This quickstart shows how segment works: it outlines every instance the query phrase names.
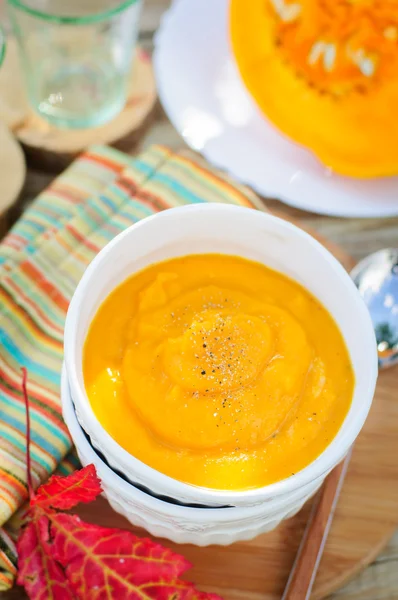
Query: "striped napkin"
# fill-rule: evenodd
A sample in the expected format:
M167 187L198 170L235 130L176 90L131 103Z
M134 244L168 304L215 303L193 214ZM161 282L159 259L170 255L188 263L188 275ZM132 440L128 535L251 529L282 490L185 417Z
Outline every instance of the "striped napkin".
M71 449L71 441L62 419L59 394L61 365L63 356L63 327L68 304L76 286L86 267L102 247L120 232L133 223L160 210L189 203L214 202L229 203L264 209L256 195L213 169L189 151L174 152L164 147L154 146L134 159L108 147L93 147L80 157L41 194L12 229L0 246L0 591L10 588L16 573L16 550L13 542L18 530L18 510L27 498L25 463L26 433L25 415L21 387L21 365L28 369L31 424L33 481L37 486L58 468L64 474L78 466Z

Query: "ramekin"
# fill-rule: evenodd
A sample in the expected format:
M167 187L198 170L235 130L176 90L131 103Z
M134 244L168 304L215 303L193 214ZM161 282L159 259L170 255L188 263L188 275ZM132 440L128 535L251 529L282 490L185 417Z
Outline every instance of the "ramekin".
M375 337L371 320L365 305L351 278L333 255L311 236L291 223L257 210L221 204L197 204L167 210L138 222L114 238L97 256L88 267L78 285L70 305L65 325L65 365L72 398L80 424L90 437L92 443L106 458L111 467L122 471L130 480L146 487L156 494L168 496L181 502L219 506L247 507L270 503L275 499L285 500L299 489L323 480L333 467L341 461L361 430L371 405L377 376L377 355ZM82 350L90 323L101 303L116 286L132 274L155 262L192 253L220 253L237 255L260 262L292 278L309 290L326 308L336 321L347 346L355 374L355 387L351 407L338 433L322 454L302 470L284 480L262 487L245 491L226 491L193 486L176 480L149 467L122 448L107 432L98 421L92 409L84 387L82 367Z

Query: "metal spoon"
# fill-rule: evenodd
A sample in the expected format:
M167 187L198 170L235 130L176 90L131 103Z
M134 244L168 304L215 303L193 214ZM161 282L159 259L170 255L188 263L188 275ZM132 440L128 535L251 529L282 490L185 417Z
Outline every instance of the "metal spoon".
M391 248L378 251L368 256L357 264L351 272L351 276L368 308L374 325L376 336L380 369L388 367L398 362L398 248Z

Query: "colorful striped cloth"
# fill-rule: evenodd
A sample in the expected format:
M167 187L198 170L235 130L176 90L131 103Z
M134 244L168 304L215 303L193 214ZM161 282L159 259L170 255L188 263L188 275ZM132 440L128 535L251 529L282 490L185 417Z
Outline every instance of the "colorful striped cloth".
M78 282L88 264L102 247L121 231L138 220L160 210L188 203L215 202L230 203L264 209L257 197L245 187L238 185L214 170L188 151L174 152L164 147L155 146L134 159L107 147L92 147L74 163L43 192L5 238L0 248L0 528L0 590L9 588L15 575L16 551L12 540L19 526L14 514L27 498L25 463L26 432L24 406L21 390L21 365L28 369L31 419L31 444L33 479L37 487L60 465L64 473L77 465L73 455L66 456L71 448L71 441L62 419L59 395L60 373L63 354L63 327L68 304Z

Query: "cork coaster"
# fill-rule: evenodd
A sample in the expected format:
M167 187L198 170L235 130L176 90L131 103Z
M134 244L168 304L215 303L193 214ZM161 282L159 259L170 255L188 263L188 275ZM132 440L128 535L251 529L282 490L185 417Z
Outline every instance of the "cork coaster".
M6 123L23 146L29 162L37 167L53 170L60 170L68 164L81 152L92 144L109 144L124 150L129 149L137 139L143 127L147 122L156 100L156 86L150 57L141 48L137 49L131 72L131 78L126 105L119 115L104 125L95 128L72 130L56 128L36 114L29 108L26 98L18 58L15 39L8 40L6 59L0 70L0 118Z

